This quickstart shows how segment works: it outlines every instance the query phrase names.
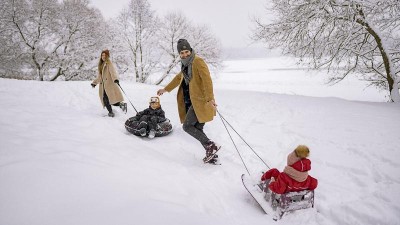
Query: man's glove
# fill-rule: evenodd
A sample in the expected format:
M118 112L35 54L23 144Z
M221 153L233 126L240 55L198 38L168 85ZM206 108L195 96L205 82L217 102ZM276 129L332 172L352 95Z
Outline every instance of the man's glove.
M96 85L96 84L91 83L91 85L94 89Z
M119 84L119 80L118 79L113 82L116 83L118 86Z

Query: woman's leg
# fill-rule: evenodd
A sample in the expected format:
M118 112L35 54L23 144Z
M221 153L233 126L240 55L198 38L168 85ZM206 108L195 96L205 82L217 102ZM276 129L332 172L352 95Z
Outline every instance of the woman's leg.
M103 101L105 106L110 114L111 112L112 114L112 108L109 102L108 96L107 95L105 91L104 92L103 97Z

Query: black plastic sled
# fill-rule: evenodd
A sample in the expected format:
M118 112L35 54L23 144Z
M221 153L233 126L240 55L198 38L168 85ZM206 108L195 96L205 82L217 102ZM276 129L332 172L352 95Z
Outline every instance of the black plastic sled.
M172 132L172 126L169 119L166 119L166 121L158 123L155 136L158 137L166 136L167 135ZM134 120L134 117L130 117L125 123L125 127L127 130L129 132L137 136L141 136L138 128L139 122Z

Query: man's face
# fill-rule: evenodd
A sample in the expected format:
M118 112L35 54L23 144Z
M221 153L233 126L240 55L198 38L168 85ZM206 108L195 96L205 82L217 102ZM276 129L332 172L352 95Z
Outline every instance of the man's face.
M191 55L191 51L187 50L182 50L179 54L181 59L185 59Z

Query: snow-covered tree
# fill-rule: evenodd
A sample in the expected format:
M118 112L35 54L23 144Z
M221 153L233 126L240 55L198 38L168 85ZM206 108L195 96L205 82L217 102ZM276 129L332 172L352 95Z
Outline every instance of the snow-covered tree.
M194 25L188 39L193 49L195 49L197 54L204 58L204 59L212 68L218 69L222 64L222 58L221 60L222 52L220 40L215 37L208 25Z
M133 63L130 50L127 46L125 39L123 37L121 28L117 19L113 18L114 19L109 19L106 23L106 28L107 32L105 32L106 36L104 37L106 41L103 45L102 49L109 49L110 51L111 60L113 61L115 66L116 66L121 78L123 77L127 77L134 72Z
M0 7L0 24L2 36L0 38L0 50L7 54L2 54L1 58L3 63L0 67L0 73L3 77L24 78L37 79L42 81L46 79L53 81L62 76L66 80L86 79L95 75L95 70L102 40L104 20L97 9L93 9L88 6L88 0L65 0L61 2L54 0L6 0Z
M112 19L106 22L97 9L89 7L89 0L5 0L0 6L0 47L1 55L0 76L22 79L55 80L59 79L70 80L81 80L90 79L96 75L97 62L103 49L110 49L111 57L115 63L122 77L132 74L137 82L155 82L148 78L156 72L163 71L163 75L157 83L162 82L177 65L180 59L176 49L176 44L179 38L187 38L197 53L201 55L210 66L216 68L220 67L220 44L208 27L192 25L182 13L169 13L161 23L155 13L151 8L147 0L131 0L129 4L116 19Z
M254 32L254 39L263 41L271 48L281 47L284 53L299 57L301 62L306 63L315 68L326 68L331 72L330 82L335 83L341 81L350 74L361 74L361 79L369 81L370 84L382 89L388 90L391 101L400 102L399 88L400 78L400 2L395 0L285 0L272 0L271 6L267 13L273 13L275 19L268 23L255 19L256 28Z
M4 9L7 26L11 29L10 35L13 39L12 45L18 46L20 52L14 52L14 59L23 62L27 62L23 66L24 72L36 76L38 80L43 80L45 74L47 74L49 68L49 64L58 48L57 42L54 34L54 30L58 24L57 17L58 5L57 0L38 0L34 1L26 0L6 0L4 3L5 9Z
M161 83L170 73L173 68L175 68L180 60L179 54L177 51L176 44L179 39L186 36L191 26L187 18L180 12L171 12L166 14L161 22L160 28L158 34L160 36L159 41L159 45L162 50L165 57L163 59L164 63L162 76L156 82L157 85Z
M61 3L60 12L58 13L59 23L59 31L55 35L59 36L58 41L60 47L55 53L52 68L56 69L55 73L50 80L55 80L60 76L64 76L65 80L76 80L87 79L96 75L97 67L97 62L100 56L102 43L106 41L103 37L106 35L104 20L99 11L88 6L89 2L88 0L65 0Z
M125 48L129 50L129 56L131 60L137 82L145 82L157 66L159 59L156 51L157 41L155 35L157 27L158 19L155 14L147 0L131 0L127 8L122 11L118 18L118 22L117 26L119 27L121 37L125 46Z
M182 38L187 39L196 53L202 56L209 65L217 69L221 66L221 50L219 41L207 26L195 26L180 12L170 12L164 16L158 33L159 37L159 43L160 47L163 51L165 58L163 58L163 68L164 70L161 77L156 82L156 84L160 84L170 73L177 66L180 61L179 52L178 54L176 45L178 40Z
M24 78L20 72L24 67L23 63L24 59L21 57L16 58L15 56L21 54L23 46L19 44L15 44L15 40L16 36L12 25L12 18L11 14L12 2L10 1L6 1L0 5L0 53L0 77L11 78L17 78L22 79Z

